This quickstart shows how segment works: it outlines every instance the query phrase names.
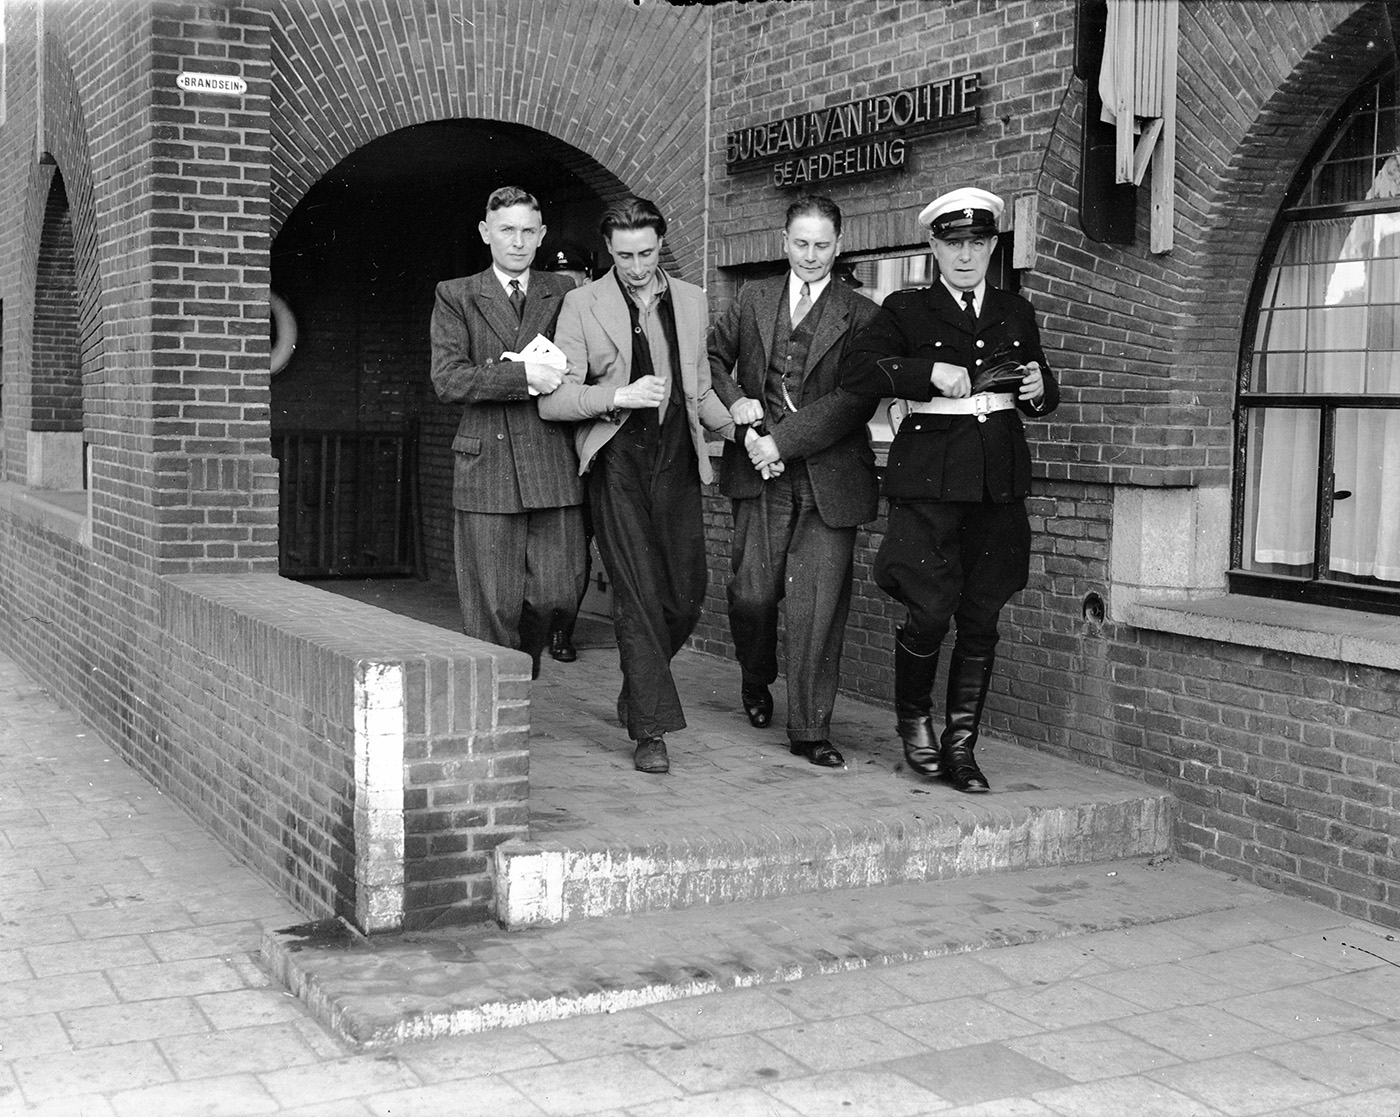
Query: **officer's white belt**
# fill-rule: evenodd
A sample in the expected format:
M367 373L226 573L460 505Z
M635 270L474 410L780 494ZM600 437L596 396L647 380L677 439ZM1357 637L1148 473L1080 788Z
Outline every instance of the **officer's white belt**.
M937 398L924 402L907 401L910 413L921 413L971 415L981 416L993 412L1015 408L1016 403L1015 396L1010 393L988 393L984 392L965 398Z

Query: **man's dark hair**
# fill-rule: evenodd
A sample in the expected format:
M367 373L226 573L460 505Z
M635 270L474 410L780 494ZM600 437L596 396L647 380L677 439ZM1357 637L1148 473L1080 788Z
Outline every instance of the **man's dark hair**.
M497 210L519 205L524 205L541 214L540 204L534 196L518 187L512 186L504 186L492 192L487 201L486 213L488 214Z
M658 207L651 201L633 196L629 196L609 204L600 221L599 231L606 241L616 231L627 231L652 227L660 238L666 234L667 222Z
M794 201L788 208L786 213L784 229L789 229L794 220L800 217L809 216L828 219L832 224L835 233L839 238L842 227L842 214L838 205L829 197L817 195L805 195Z

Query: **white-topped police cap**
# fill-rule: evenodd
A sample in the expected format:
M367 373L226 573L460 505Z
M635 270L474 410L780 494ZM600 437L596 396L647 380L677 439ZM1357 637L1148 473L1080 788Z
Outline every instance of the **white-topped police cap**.
M1004 210L1002 199L986 190L974 187L962 187L944 194L930 202L919 214L918 220L934 237L947 238L992 236L998 233L998 222Z

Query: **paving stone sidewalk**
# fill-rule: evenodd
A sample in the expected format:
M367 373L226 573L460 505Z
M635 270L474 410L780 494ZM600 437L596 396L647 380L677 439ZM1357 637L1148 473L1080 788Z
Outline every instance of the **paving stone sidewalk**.
M652 1117L677 1114L909 1117L1088 1117L1099 1114L1393 1117L1400 1112L1400 945L1388 931L1173 860L1039 870L921 886L850 891L768 908L716 909L598 921L497 939L502 953L469 961L531 976L542 987L587 968L601 987L648 956L672 966L704 966L760 949L820 966L916 942L948 952L914 963L853 969L675 1000L619 1011L380 1048L356 1049L325 1028L261 966L261 937L303 919L5 657L0 656L0 1112L88 1117L171 1115L585 1115ZM441 981L442 967L427 967L414 981ZM449 966L442 941L425 943Z

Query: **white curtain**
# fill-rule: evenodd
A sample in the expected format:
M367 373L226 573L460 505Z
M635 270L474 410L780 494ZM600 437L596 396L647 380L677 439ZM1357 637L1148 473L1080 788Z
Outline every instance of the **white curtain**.
M1263 374L1255 389L1268 392L1396 395L1400 390L1396 351L1400 349L1400 263L1396 259L1400 214L1298 223L1289 229L1274 265L1262 309L1256 349ZM1400 580L1400 412L1389 410L1339 409L1334 432L1335 489L1353 493L1333 506L1331 569L1393 581ZM1254 433L1257 455L1253 559L1258 563L1303 566L1313 564L1320 415L1311 409L1260 409Z

